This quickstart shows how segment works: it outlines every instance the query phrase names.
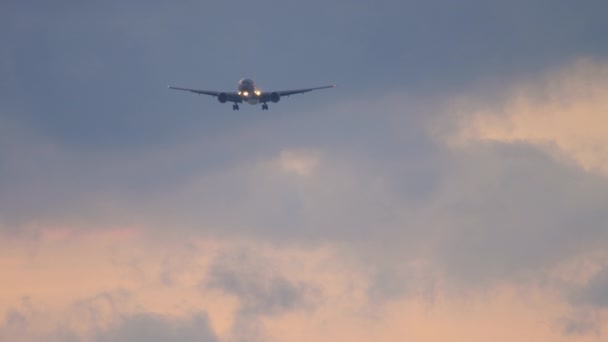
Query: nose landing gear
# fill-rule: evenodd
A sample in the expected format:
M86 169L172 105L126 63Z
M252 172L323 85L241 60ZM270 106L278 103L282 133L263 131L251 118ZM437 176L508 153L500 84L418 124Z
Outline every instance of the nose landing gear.
M236 104L233 104L233 110L237 111L238 109L239 111L239 107L238 104L234 103Z
M269 107L268 106L265 102L262 106L263 111L264 110L268 110Z

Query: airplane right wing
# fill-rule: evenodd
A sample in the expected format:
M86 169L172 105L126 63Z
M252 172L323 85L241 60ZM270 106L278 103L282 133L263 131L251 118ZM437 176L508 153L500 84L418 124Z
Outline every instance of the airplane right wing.
M220 96L221 94L225 94L226 98L226 101L230 102L241 103L242 101L241 97L236 93L234 92L226 92L214 91L202 90L187 88L182 88L178 87L168 86L169 89L187 91L201 95L207 95L211 96L216 97Z

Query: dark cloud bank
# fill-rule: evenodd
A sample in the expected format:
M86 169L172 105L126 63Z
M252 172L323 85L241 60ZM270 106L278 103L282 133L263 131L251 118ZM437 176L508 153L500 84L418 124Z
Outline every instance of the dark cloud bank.
M235 11L232 4L187 2L169 6L159 2L76 5L61 2L50 5L8 1L0 12L0 178L0 229L7 234L20 234L32 222L100 229L109 224L132 224L202 236L244 237L299 244L335 243L377 267L379 283L369 293L390 297L407 290L407 273L399 274L399 264L421 256L434 261L453 281L470 287L533 275L585 250L604 250L608 240L606 235L608 179L555 161L533 144L486 143L452 150L432 140L425 130L425 117L438 114L438 103L454 90L482 85L491 90L519 76L567 63L579 56L606 57L606 1L571 2L517 1L500 4L472 0L454 4L443 1L383 2L372 6L364 2L335 3L291 2L281 5L270 1L258 3L251 11ZM315 290L272 273L261 278L230 262L215 265L201 290L219 289L240 299L242 319L301 309L315 301ZM164 87L171 81L185 86L231 88L238 78L252 73L252 67L270 88L336 82L341 86L333 93L309 94L281 102L267 115L251 108L234 114L211 99L168 92ZM180 320L144 313L126 318L116 327L99 335L99 340L216 340L204 314ZM282 150L318 150L319 164L308 178L286 174L272 165ZM606 270L601 272L573 296L571 301L602 309L608 305ZM28 319L15 311L7 314L4 325L19 329ZM566 332L592 331L585 321L566 321ZM260 38L243 42L243 28Z

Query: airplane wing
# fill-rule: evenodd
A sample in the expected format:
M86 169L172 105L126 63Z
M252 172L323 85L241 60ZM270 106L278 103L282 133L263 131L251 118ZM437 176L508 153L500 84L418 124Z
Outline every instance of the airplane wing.
M309 92L315 90L331 88L335 88L335 84L333 85L332 85L317 87L301 89L292 90L276 91L280 96L288 96L296 94L304 93ZM271 93L273 92L268 92Z
M168 86L169 89L187 91L198 94L207 95L215 97L219 96L221 94L226 94L227 98L227 101L232 102L237 102L241 103L243 101L242 100L238 94L234 92L226 92L214 91L202 90L187 88Z

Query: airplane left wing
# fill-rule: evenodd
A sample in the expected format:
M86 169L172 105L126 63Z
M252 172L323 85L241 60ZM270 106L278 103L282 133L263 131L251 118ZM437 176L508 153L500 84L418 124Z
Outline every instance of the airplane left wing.
M304 93L309 92L315 90L331 88L335 88L335 84L332 85L309 88L292 90L276 91L280 96L288 96L296 94Z

